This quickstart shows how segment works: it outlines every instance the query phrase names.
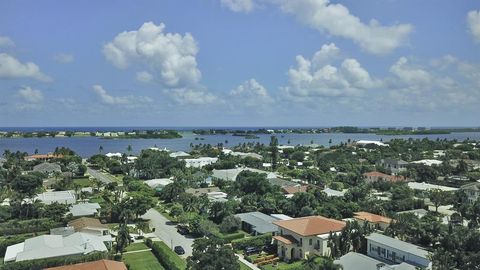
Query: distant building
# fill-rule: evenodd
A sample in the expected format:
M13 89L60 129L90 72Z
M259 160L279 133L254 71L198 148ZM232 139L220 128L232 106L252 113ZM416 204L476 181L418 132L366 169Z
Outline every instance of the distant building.
M278 229L276 234L273 238L277 244L277 254L282 260L287 261L305 259L309 255L330 256L330 249L328 246L328 240L330 233L338 233L344 228L346 224L344 221L340 221L320 216L310 216L308 217L295 218L288 220L274 221L273 224L277 225Z
M120 158L122 157L122 153L116 152L118 153L109 153L105 154L106 157L110 158L117 157L115 158Z
M380 181L395 182L405 181L406 180L405 177L402 176L390 175L375 171L371 172L365 173L363 175L365 180L367 183L371 183Z
M378 161L376 165L379 166L381 166L388 170L393 174L397 174L401 172L406 171L408 163L408 162L402 160L396 159L385 158Z
M461 188L460 189L464 191L467 197L467 201L468 199L469 203L473 203L477 201L480 196L480 182L473 182L475 183L471 183L461 186Z
M260 212L251 212L247 213L243 213L234 215L241 220L242 224L242 228L245 232L250 233L254 235L269 233L275 233L277 230L277 226L272 223L273 221L277 221L277 219L271 216L264 214Z
M373 145L385 147L389 146L389 145L384 143L380 141L364 140L360 140L355 142L355 145L363 147L367 145Z
M34 199L40 200L41 201L45 204L49 205L55 202L62 204L74 204L76 203L76 199L75 192L72 190L68 190L64 191L51 191L42 193L37 195Z
M160 191L166 186L169 184L173 183L174 181L168 178L160 178L158 179L153 179L144 181L144 183L148 185L149 187L158 191Z
M220 189L217 187L208 187L206 188L189 188L185 190L185 192L193 195L197 197L199 197L203 195L206 195L212 192L220 192Z
M269 172L261 170L250 168L237 168L233 169L228 169L218 170L214 169L212 177L215 178L227 181L236 181L237 175L246 170L249 171L258 173L262 174L266 174L267 179L278 178L277 174L273 172Z
M61 167L59 164L53 163L49 163L45 162L37 165L33 167L33 171L36 172L40 172L49 175L51 175L55 173L61 173Z
M327 197L344 197L345 193L345 191L340 191L328 188L326 188L322 190L325 194L326 192Z
M37 154L26 156L25 159L27 161L39 160L42 161L49 161L53 159L59 158L63 158L64 156L60 154L55 154L50 153L46 154Z
M409 182L408 185L409 188L416 190L425 191L429 191L434 189L438 189L444 191L453 191L451 192L458 190L458 188L451 187L438 185L431 184L423 182Z
M216 163L218 160L218 158L208 157L199 157L201 158L191 159L185 159L183 160L187 163L186 164L187 169L188 167L201 168L207 165L210 165Z
M394 264L405 263L425 269L432 269L432 263L429 258L429 252L418 246L390 237L377 233L373 233L366 237L367 241L367 255L373 258Z
M428 214L428 210L422 209L412 209L414 210L410 210L397 212L397 215L408 214L414 214L416 217L421 218Z
M46 270L127 270L127 269L126 265L122 262L110 260L102 259L104 260L101 260L90 262L81 263L56 267L49 268L43 269Z
M374 214L367 212L355 212L354 215L353 219L359 222L360 225L362 225L366 222L374 227L379 229L384 230L389 226L392 220L391 218L386 217L379 215Z
M443 161L431 159L422 159L424 160L420 160L411 162L411 163L416 164L422 164L428 166L437 165L437 166L442 164L443 162Z
M21 243L9 246L6 251L4 259L5 263L58 257L79 256L98 251L99 252L108 252L107 248L103 242L102 239L94 235L85 233L75 233L65 237L58 235L44 235L30 238Z
M169 154L170 157L182 159L180 158L186 158L190 157L190 154L187 153L182 151L177 151L179 152L173 152Z

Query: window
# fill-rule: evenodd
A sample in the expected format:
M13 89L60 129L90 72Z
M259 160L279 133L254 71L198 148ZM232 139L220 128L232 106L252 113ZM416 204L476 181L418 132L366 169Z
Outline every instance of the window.
M312 243L312 239L309 239L309 244L311 247Z
M303 245L303 238L300 238L300 245Z

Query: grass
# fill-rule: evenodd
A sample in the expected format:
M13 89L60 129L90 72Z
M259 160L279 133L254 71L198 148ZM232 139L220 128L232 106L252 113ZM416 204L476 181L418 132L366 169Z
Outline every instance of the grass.
M154 209L156 210L166 218L171 221L173 221L176 219L164 210L169 209L169 207L163 204L159 206L156 206Z
M79 185L83 188L84 187L90 187L92 186L92 182L89 179L89 177L80 177L82 178L78 178L74 179L74 183L78 184Z
M281 270L298 269L302 265L303 261L296 261L292 263L280 262L277 263L277 266L274 267L272 264L261 266L260 267L261 269L266 270Z
M99 195L95 195L89 198L89 202L94 203L98 203L100 204L105 202L105 200Z
M149 249L149 247L144 243L132 243L134 244L130 244L125 250L126 252L133 251Z
M249 270L252 269L243 263L239 261L240 269L241 270Z
M151 251L144 251L146 252L141 252L128 254L124 254L122 258L123 261L130 266L128 270L165 270L162 266L158 261Z

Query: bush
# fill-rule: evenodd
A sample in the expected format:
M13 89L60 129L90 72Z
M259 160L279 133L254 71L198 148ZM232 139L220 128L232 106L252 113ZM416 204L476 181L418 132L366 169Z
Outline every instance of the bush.
M154 242L150 239L146 239L146 245L151 248L153 253L157 259L166 270L182 270L186 269L186 262L182 259L169 248L165 243L161 242Z
M254 247L261 248L266 245L270 244L272 240L272 235L270 234L266 234L258 236L241 239L233 240L232 243L232 247L236 250L242 250L246 248L247 247Z
M245 234L241 232L237 232L239 233L235 233L224 235L219 235L218 237L224 241L225 243L229 243L237 239L241 239L245 237Z
M79 263L94 261L107 258L108 253L104 252L97 252L86 255L66 257L52 258L45 259L24 261L12 263L8 263L0 266L0 270L40 270L45 268L65 265L69 265Z
M0 235L10 235L46 231L50 230L52 228L58 227L62 227L64 223L57 222L49 218L41 218L43 219L19 220L13 220L6 222L0 224Z

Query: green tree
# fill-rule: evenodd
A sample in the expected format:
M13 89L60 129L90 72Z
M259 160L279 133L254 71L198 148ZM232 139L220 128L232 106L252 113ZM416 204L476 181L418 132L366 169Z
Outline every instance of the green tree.
M277 169L278 157L278 140L276 136L271 136L270 146L271 158L272 165L272 169L275 170Z
M118 232L116 239L116 244L117 242L116 248L116 252L119 253L123 254L125 248L130 244L131 240L128 228L125 222L121 224L120 224Z
M222 241L216 238L199 238L194 241L192 255L188 259L187 265L187 269L192 270L239 270L240 266L233 250L229 246L224 246Z

